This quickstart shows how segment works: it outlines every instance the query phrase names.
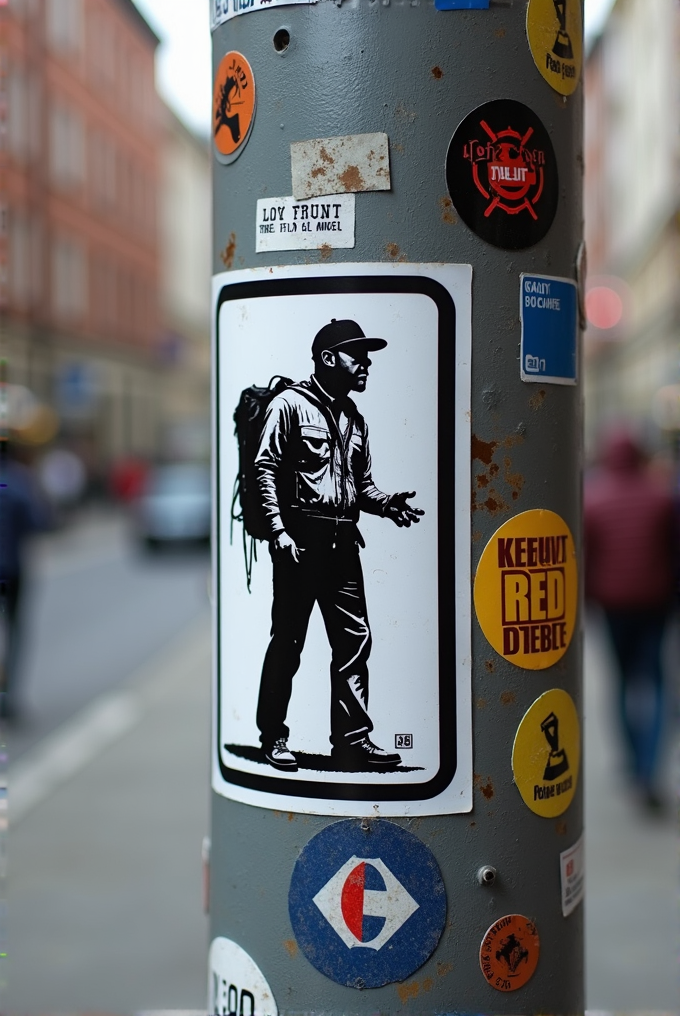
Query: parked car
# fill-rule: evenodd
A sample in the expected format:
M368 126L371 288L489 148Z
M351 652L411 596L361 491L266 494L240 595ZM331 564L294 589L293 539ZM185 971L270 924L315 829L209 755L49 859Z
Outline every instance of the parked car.
M195 463L184 463L159 466L150 471L143 490L137 499L134 508L135 527L138 538L150 549L186 543L209 543L211 524L211 499L210 472L207 466Z

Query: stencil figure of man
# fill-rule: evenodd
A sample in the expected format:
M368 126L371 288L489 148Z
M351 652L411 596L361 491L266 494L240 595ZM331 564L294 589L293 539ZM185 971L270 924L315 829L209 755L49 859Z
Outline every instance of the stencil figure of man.
M340 771L390 770L401 762L400 755L383 750L369 740L373 725L368 714L368 660L372 642L359 552L364 543L357 525L361 511L391 520L400 528L417 523L424 512L407 504L416 492L383 494L372 481L367 425L348 393L365 391L371 361L368 354L387 347L384 338L367 338L356 321L333 319L316 334L311 348L315 369L310 379L290 387L275 397L267 409L261 442L256 458L257 482L271 534L269 546L273 564L273 598L271 639L263 665L257 713L260 737L269 765L284 772L296 772L298 762L288 746L289 729L285 722L294 676L298 670L313 606L318 602L331 648L331 756Z

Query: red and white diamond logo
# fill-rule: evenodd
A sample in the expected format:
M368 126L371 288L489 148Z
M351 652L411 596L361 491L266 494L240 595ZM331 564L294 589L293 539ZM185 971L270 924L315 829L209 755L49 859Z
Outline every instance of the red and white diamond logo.
M380 858L364 859L352 856L312 899L314 903L348 948L363 947L379 951L419 908L418 904Z

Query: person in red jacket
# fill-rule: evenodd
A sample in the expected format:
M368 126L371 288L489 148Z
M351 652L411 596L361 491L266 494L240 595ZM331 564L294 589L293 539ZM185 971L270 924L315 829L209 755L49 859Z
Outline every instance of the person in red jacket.
M603 443L600 469L585 483L585 573L586 597L601 606L618 666L620 717L632 758L634 779L645 802L651 807L658 807L655 777L664 710L662 651L664 634L677 593L679 551L676 503L668 487L649 471L642 449L629 432L621 429L610 433Z

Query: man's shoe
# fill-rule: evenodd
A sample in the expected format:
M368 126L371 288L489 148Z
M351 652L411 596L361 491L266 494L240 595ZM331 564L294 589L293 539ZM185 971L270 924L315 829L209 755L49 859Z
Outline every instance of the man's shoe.
M373 768L388 769L398 766L402 760L400 755L396 753L390 753L372 743L367 736L356 742L332 747L331 756L343 769L351 771L360 771Z
M295 757L288 747L286 738L280 738L276 740L271 748L265 750L265 758L270 765L279 770L287 772L294 772L298 771L298 765Z

